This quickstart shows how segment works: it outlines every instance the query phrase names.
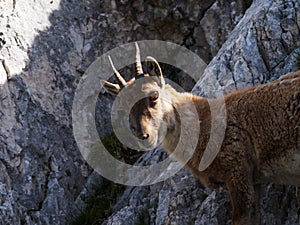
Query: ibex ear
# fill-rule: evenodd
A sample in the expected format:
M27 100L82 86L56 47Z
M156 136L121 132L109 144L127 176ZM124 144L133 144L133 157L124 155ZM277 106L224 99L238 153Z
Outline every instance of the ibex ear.
M163 87L165 84L164 78L163 77L161 68L159 64L153 57L147 56L146 59L146 69L149 76L156 76L158 79L158 83L160 87Z
M106 81L104 80L100 80L101 83L105 90L110 94L114 96L118 95L118 94L121 89L119 85L118 84L114 84Z

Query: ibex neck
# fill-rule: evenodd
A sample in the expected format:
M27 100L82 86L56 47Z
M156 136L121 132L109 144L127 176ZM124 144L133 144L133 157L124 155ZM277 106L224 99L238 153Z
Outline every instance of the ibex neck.
M208 103L206 99L201 97L194 96L189 93L179 93L175 91L170 93L172 93L172 102L173 112L167 116L173 117L174 124L173 124L169 128L165 138L163 142L163 146L169 153L173 153L173 152L178 144L178 142L182 140L182 138L187 139L194 138L199 139L199 133L193 133L193 130L197 130L195 126L200 127L200 121L205 120L206 112L210 112ZM178 161L182 161L180 156L175 155ZM192 146L186 146L186 148L195 148L195 146L191 147Z

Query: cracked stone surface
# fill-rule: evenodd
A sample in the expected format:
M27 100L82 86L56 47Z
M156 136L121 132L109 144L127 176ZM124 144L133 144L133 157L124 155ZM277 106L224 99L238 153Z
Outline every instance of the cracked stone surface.
M291 1L284 3L280 1L256 1L232 32L230 36L214 58L210 63L202 78L199 80L194 88L194 92L200 95L209 96L214 96L214 91L208 84L217 81L221 90L227 93L233 90L244 88L253 85L264 83L277 78L281 75L297 70L295 62L295 55L297 54L300 43L300 19L298 10L299 6L299 2L295 1Z
M147 0L139 1L92 0L86 1L64 0L0 0L0 172L0 224L68 224L86 206L81 196L93 192L93 187L101 187L102 178L89 167L80 154L73 135L71 112L74 93L78 83L88 66L98 57L109 50L121 44L137 40L156 39L170 41L187 47L199 55L206 62L210 64L205 73L194 89L195 94L212 95L209 84L214 75L223 90L227 91L271 80L287 72L295 70L294 56L299 45L299 3L295 0L286 2L257 0L244 16L242 1L209 0L201 2L192 0L178 1ZM114 214L103 224L135 224L139 223L152 224L230 224L230 204L226 190L212 191L206 189L184 168L177 175L163 183L145 187L129 187L114 208ZM293 187L278 187L268 186L263 201L264 224L299 224ZM110 134L109 115L112 99L107 95L100 92L96 111L99 119L97 123L100 136ZM158 150L147 154L142 160L149 162L166 156ZM189 88L194 84L189 81L183 81L168 73L169 78L176 80L185 87Z

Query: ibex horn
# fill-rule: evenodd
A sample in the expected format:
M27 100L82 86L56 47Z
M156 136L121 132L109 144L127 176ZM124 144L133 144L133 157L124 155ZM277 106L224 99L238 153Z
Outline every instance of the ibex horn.
M139 47L137 43L138 42L135 42L136 50L136 63L135 61L136 67L136 76L138 76L142 74L143 74L142 63L141 65L140 51Z
M120 81L122 85L125 86L127 85L127 82L125 80L117 70L114 66L110 56L108 56L109 61L113 70L115 75L119 81L119 83Z

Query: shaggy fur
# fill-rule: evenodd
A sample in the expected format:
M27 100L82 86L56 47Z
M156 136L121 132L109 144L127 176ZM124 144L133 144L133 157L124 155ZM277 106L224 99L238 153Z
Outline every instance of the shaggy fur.
M193 156L186 165L205 186L211 188L216 188L222 185L226 185L230 194L233 210L233 218L232 220L234 225L248 225L259 224L257 209L259 203L260 191L260 185L266 183L271 183L293 185L300 186L300 80L300 71L291 75L286 76L267 84L242 90L236 91L225 96L225 101L227 113L227 124L224 139L219 153L211 165L204 171L199 171L198 167L209 138L211 130L211 114L207 99L186 94L196 105L201 123L201 130L198 144ZM182 101L182 96L174 94L173 99L175 104ZM179 136L175 133L167 135L169 138ZM299 203L300 197L299 190L297 190L297 196ZM172 146L166 145L166 149L172 150Z

